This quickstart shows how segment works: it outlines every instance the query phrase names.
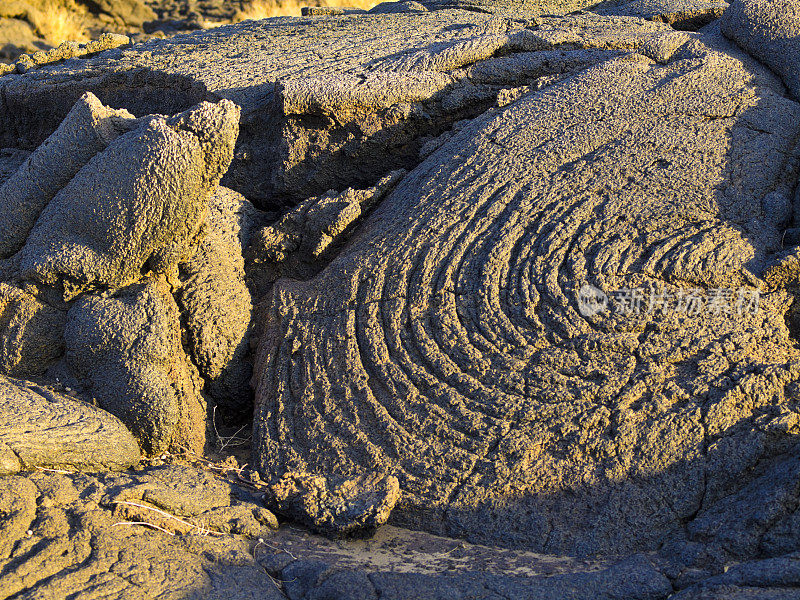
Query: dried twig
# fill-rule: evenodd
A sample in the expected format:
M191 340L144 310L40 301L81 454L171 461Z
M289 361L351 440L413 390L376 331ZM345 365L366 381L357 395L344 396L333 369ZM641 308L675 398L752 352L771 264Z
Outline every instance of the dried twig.
M290 552L284 548L277 547L265 542L262 538L258 538L258 542L254 548L254 555L256 550L261 544L269 548L278 552L284 553L291 557L292 559L297 560L297 557Z
M197 529L203 535L217 535L221 536L226 534L214 531L204 527L187 521L163 511L147 505L130 501L126 501L114 501L113 504L118 504L132 506L152 511L170 519L174 520L193 529Z
M40 471L61 474L74 474L78 471L61 470L46 468L38 466L35 466L36 469Z
M148 527L156 529L174 537L175 533L168 530L157 525L148 522L142 521L121 521L116 523L111 526L126 525L139 525Z

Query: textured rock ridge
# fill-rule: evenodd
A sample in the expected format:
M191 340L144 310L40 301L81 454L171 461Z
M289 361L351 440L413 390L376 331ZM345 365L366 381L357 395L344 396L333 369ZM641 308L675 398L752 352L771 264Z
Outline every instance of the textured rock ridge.
M0 188L0 258L7 258L21 249L40 214L53 198L97 153L101 152L117 137L134 126L135 121L131 113L106 108L92 93L87 93L78 100L59 127L23 164Z
M425 1L360 12L313 10L304 18L253 22L115 50L0 78L0 147L0 197L8 210L0 223L0 418L0 587L0 597L174 598L441 598L643 600L797 597L800 589L800 307L800 109L793 71L796 3L735 0L718 24L725 3L710 0L616 1L588 7L562 2ZM246 421L253 399L249 379L255 388L252 470L215 454L247 431L223 437ZM300 525L280 528L273 512Z
M697 514L748 482L753 468L792 445L798 354L783 317L792 298L784 288L770 289L758 277L778 252L797 175L798 108L771 73L715 36L690 40L662 64L634 52L587 69L471 122L432 154L391 192L339 257L308 283L282 279L275 284L256 368L258 415L255 441L259 467L269 476L287 470L352 475L376 471L398 476L404 496L392 516L396 522L482 541L558 553L626 552L655 548ZM693 314L673 308L582 315L578 303L580 288L588 284L606 292L640 288L675 297L688 287L709 298L716 288L763 294L758 311L706 310ZM782 213L761 209L773 205L774 193L784 198Z
M66 301L82 292L105 287L118 288L135 281L145 271L172 273L194 239L206 217L208 199L231 161L237 132L239 111L230 101L223 101L216 105L206 104L172 119L152 118L135 130L117 139L99 154L64 187L44 209L20 254L21 276L54 287L62 287ZM78 201L90 193L94 202L84 205Z
M232 160L240 111L232 102L206 103L172 117L152 116L136 119L126 112L107 108L90 92L80 99L60 127L11 174L0 189L3 210L4 245L0 289L0 371L7 376L61 378L125 422L147 454L182 449L201 454L206 446L210 407L203 391L208 378L211 399L234 404L230 412L237 416L247 410L249 367L246 363L250 328L250 295L244 283L242 248L259 219L245 200L217 185ZM185 340L184 323L198 335ZM180 263L190 272L185 283L181 281ZM238 212L254 223L243 225L235 216Z
M382 475L366 475L351 479L333 478L297 473L287 473L269 486L266 496L267 505L274 506L276 511L310 527L314 530L330 536L338 536L374 530L388 521L391 512L400 496L399 484L395 477Z
M154 454L173 448L184 448L202 454L206 441L207 417L206 401L200 394L201 385L197 371L182 350L178 308L166 284L158 281L129 287L110 297L89 296L76 302L69 312L65 331L66 363L85 389L97 399L101 407L118 416L134 433L146 452Z
M240 418L252 412L250 344L252 313L252 297L245 280L245 266L243 254L264 218L243 196L220 186L209 202L210 213L208 231L193 255L179 265L181 284L176 296L183 315L183 323L188 334L187 344L192 360L207 383L209 392L228 417Z
M0 476L38 468L98 471L105 470L122 470L139 461L140 451L137 442L123 424L111 415L86 402L35 384L0 376L0 412L3 416L3 427L0 433Z
M106 52L95 58L42 68L22 76L11 75L0 80L6 121L0 123L0 144L33 148L51 133L73 102L85 91L91 91L106 103L138 114L179 112L203 100L229 99L242 107L241 132L233 163L223 182L263 208L282 210L331 189L366 188L392 170L417 166L421 147L462 119L476 117L514 89L573 70L576 63L595 64L605 52L636 47L674 32L667 24L626 17L604 17L588 14L566 20L554 16L531 23L506 15L493 15L461 10L436 10L431 12L315 17L295 21L283 19L246 23ZM517 68L496 69L490 78L486 70L467 70L495 58L510 60L518 55ZM533 50L554 50L548 58L530 59Z
M800 43L798 39L800 32L800 7L795 0L734 0L730 8L723 16L721 23L723 33L737 43L746 51L772 68L782 77L784 82L796 99L800 99Z

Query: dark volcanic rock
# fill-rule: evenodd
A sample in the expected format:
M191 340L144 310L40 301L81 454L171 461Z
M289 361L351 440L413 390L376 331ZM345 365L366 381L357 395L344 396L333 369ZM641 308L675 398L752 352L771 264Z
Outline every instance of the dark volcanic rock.
M207 103L167 120L162 117L145 118L138 128L117 138L78 172L42 210L20 253L21 277L64 290L65 300L90 290L121 287L137 280L145 271L170 274L188 250L206 216L208 200L231 161L238 128L239 109L230 102L224 101L215 105ZM92 202L78 201L88 196Z
M614 15L626 15L643 18L649 20L666 22L677 29L686 30L697 30L722 16L729 4L726 0L612 0L590 8L599 14Z
M78 100L54 133L26 159L24 163L0 186L0 258L7 258L21 249L40 214L57 193L97 154L105 150L108 145L121 134L134 127L135 119L126 111L112 110L102 105L94 95L87 93Z
M69 311L65 330L66 362L70 371L87 391L97 399L101 407L118 416L134 433L146 452L159 453L172 449L202 453L206 444L207 424L207 403L200 393L201 386L197 372L182 350L179 311L167 285L158 280L126 288L109 297L89 296L77 301Z
M252 308L251 294L245 282L243 250L249 245L255 229L263 223L263 216L243 196L220 186L209 201L209 216L208 231L193 255L179 265L181 284L176 297L183 314L189 352L202 377L208 382L210 393L227 414L235 416L250 415L252 408L252 392L249 385L252 369L249 361Z
M242 107L241 132L234 162L223 183L263 206L281 207L333 189L371 186L391 169L415 167L421 146L462 119L476 116L494 104L506 89L524 86L541 77L572 71L577 64L594 64L615 48L633 48L673 31L666 25L628 18L576 17L567 22L552 17L533 30L510 16L496 16L457 10L427 12L253 21L107 52L95 58L44 67L21 76L10 75L0 79L3 119L0 123L0 145L34 147L52 132L80 94L91 90L105 103L140 115L154 112L172 114L204 100L228 98ZM500 55L508 63L509 55L518 57L514 68L470 71L468 65ZM531 54L531 50L552 50L546 60ZM602 51L580 52L591 47Z
M276 511L327 535L343 535L376 528L386 523L392 510L401 494L396 477L381 475L366 475L350 479L297 473L285 473L281 478L269 486L266 496L267 501Z
M785 83L796 99L800 99L800 4L795 0L734 0L721 21L722 31L744 49L780 74Z
M124 469L140 460L140 450L132 435L116 418L88 403L43 386L0 376L0 418L3 424L0 430L0 476L41 467L45 468L95 471Z
M238 128L239 109L232 102L206 103L172 117L152 116L136 120L128 112L108 109L89 93L82 97L59 128L11 174L0 189L2 248L0 295L0 373L7 375L64 377L118 417L133 431L145 451L155 453L182 448L201 453L206 445L208 402L202 391L207 377L212 398L234 403L238 412L245 412L250 398L249 365L245 363L250 331L250 296L244 281L242 247L261 220L252 206L244 223L248 202L217 184L230 163ZM184 324L195 335L185 340Z
M256 367L258 414L255 450L260 470L272 477L287 470L348 475L376 472L397 475L404 493L392 520L485 542L555 553L616 553L655 548L697 514L744 488L771 459L794 444L799 353L784 318L791 299L791 270L772 269L787 215L763 211L779 193L789 207L798 174L799 108L772 74L717 36L691 37L664 65L634 52L580 72L471 122L402 180L364 224L342 254L313 280L276 282ZM608 310L598 313L580 304L582 289L607 294ZM771 496L769 510L783 515L797 503L798 489L785 490L792 502ZM676 300L691 292L701 297L702 310L684 308ZM626 304L620 290L638 290L639 304ZM759 309L746 309L744 299L761 293Z

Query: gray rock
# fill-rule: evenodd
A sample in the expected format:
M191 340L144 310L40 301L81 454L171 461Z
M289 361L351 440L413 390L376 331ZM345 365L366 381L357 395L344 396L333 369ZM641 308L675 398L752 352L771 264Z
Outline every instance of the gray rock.
M459 541L387 526L370 539L326 541L304 532L298 534L285 527L270 540L271 549L257 555L257 560L282 582L286 594L290 599L319 598L355 599L360 598L398 598L442 599L485 598L516 600L534 598L544 600L613 599L665 599L672 591L669 581L654 565L650 556L636 555L623 560L603 561L581 560L476 546ZM282 549L292 549L290 555Z
M240 418L252 411L252 391L249 384L252 368L249 361L252 306L251 296L245 281L243 250L249 243L254 230L262 223L262 217L249 201L233 191L219 187L209 201L209 230L191 258L179 264L181 283L176 298L184 316L188 350L201 375L208 383L208 391L226 415Z
M414 0L407 0L403 1L397 1L383 2L375 6L367 12L371 14L386 14L412 12L424 12L428 10L425 6Z
M228 100L215 104L206 103L172 118L152 117L145 119L137 129L119 137L81 169L56 195L43 211L20 253L21 276L62 290L66 301L87 290L122 287L139 279L143 272L171 273L197 235L206 217L208 199L231 161L238 128L239 109Z
M524 86L545 74L570 72L574 60L562 59L533 72L506 71L503 82L473 80L464 69L488 58L537 50L632 49L652 38L674 32L668 25L624 17L585 16L543 19L528 29L520 19L458 10L253 21L106 52L94 58L43 67L22 76L12 75L0 79L0 91L4 99L0 124L0 144L33 148L53 131L77 97L89 90L109 105L123 107L138 115L153 113L173 114L205 100L227 98L242 107L241 131L234 160L223 183L262 207L282 209L328 190L369 187L393 169L414 167L419 161L419 150L429 136L439 135L457 121L478 116L509 89Z
M98 153L102 151L122 133L130 129L135 122L132 115L126 111L107 108L91 93L87 93L77 101L56 131L28 157L15 173L0 186L0 258L5 258L19 251L42 211L57 193Z
M667 23L678 29L695 31L721 17L728 6L728 2L724 0L612 0L590 8L595 13L609 15L628 15L654 21L659 21Z
M796 554L780 558L746 562L733 565L723 574L710 578L671 597L678 600L790 600L800 595L800 558Z
M741 558L763 555L765 549L761 542L772 540L771 554L783 554L800 549L800 540L785 539L786 529L785 521L797 519L794 513L795 504L800 495L800 460L795 449L791 455L776 461L776 464L761 466L762 473L736 492L715 502L709 502L709 507L698 514L687 527L690 537L706 544L717 544L734 557ZM783 420L790 425L786 428L795 432L800 422L800 414L787 412ZM782 543L778 542L781 529L784 534ZM773 532L771 537L764 539L768 531Z
M0 431L0 475L41 468L89 471L123 470L141 459L139 447L131 434L119 420L89 403L32 383L0 376L0 416L4 425Z
M64 350L63 335L66 313L41 302L34 297L15 287L4 283L0 283L0 314L4 315L0 321L0 374L16 377L29 377L42 374L62 356Z
M769 66L777 72L796 99L800 99L800 4L794 0L734 0L721 19L722 32L749 53Z
M119 417L132 431L145 451L154 455L171 449L202 454L206 441L207 417L206 402L200 392L202 386L196 370L182 349L179 310L166 283L155 280L127 288L108 296L86 296L75 302L69 311L65 330L66 362L71 372L104 409Z
M152 9L142 0L85 0L85 2L93 12L102 12L112 17L117 24L134 28L141 27L145 22L155 20L156 15Z
M794 142L800 132L800 105L785 97L783 85L763 67L714 34L690 37L663 65L634 52L575 73L471 122L408 174L359 228L342 253L310 281L280 280L273 285L255 369L257 412L253 452L265 478L290 470L324 474L388 473L398 477L403 493L391 521L481 542L559 554L625 553L656 548L715 500L743 489L758 476L753 469L794 444L793 429L782 427L800 372L795 344L783 319L791 299L787 280L759 278L781 248L780 228L763 214L761 199L773 191L791 195L799 172ZM595 315L580 308L581 289L589 285L607 296L607 311ZM704 310L688 311L678 301L696 289ZM632 306L621 302L623 290L639 289L645 302ZM561 26L562 43L593 35ZM742 302L763 290L757 311ZM670 295L671 305L658 307L660 292ZM733 290L727 299L714 290Z
M535 19L539 16L564 15L587 8L594 4L594 0L419 0L421 4L429 10L452 10L456 9L490 14L515 16Z
M396 477L381 475L366 475L350 479L289 472L270 485L265 495L265 501L278 512L327 535L338 536L372 530L386 523L401 493Z
M357 225L396 185L406 172L400 170L391 173L366 190L355 190L350 188L340 193L330 190L327 194L306 200L272 224L257 231L246 253L250 281L255 288L257 297L263 296L277 279L284 276L296 279L310 279L325 267Z
M5 148L0 150L0 184L3 184L9 178L16 173L18 169L22 166L30 154L30 152L14 148Z

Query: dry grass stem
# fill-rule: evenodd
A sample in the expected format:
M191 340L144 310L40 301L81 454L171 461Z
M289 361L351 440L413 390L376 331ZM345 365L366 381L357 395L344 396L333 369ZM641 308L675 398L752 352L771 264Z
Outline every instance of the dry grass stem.
M86 9L71 0L64 1L46 0L42 3L41 8L31 9L28 14L28 19L38 32L49 44L56 46L66 41L86 42L90 40L86 33L87 22L85 17Z
M158 530L163 532L169 535L174 536L175 534L166 529L151 523L144 521L119 521L121 522L114 523L113 526L124 525L137 525L144 526Z
M130 501L114 501L113 504L117 504L131 506L151 511L182 524L192 529L196 529L202 535L224 535L224 534L190 522L170 514L166 512L147 505Z

